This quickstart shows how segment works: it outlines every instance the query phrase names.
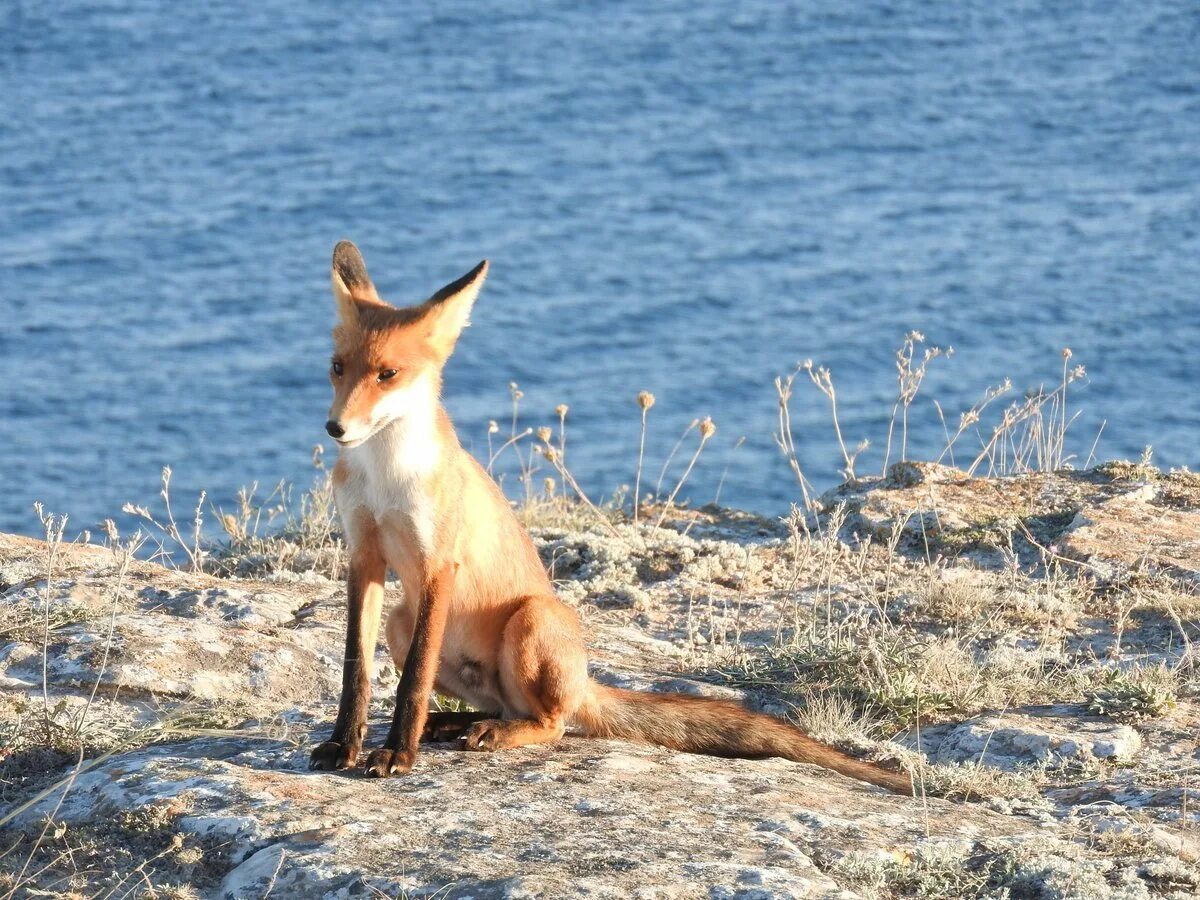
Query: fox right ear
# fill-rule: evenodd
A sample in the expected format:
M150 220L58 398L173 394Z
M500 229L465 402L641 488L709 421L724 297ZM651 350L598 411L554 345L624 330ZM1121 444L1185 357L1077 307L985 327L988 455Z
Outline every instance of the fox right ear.
M339 314L343 321L355 321L358 302L377 303L381 302L377 292L369 277L361 254L358 249L351 241L343 240L336 245L333 252L331 268L331 283Z

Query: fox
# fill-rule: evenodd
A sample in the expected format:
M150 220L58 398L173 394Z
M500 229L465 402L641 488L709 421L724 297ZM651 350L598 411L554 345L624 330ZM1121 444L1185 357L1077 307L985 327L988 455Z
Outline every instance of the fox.
M486 752L556 742L567 734L644 742L679 751L735 758L781 758L815 765L904 795L913 792L908 776L839 752L783 719L751 711L738 702L681 694L632 691L604 685L589 677L587 649L579 616L557 597L534 544L502 490L460 442L441 400L443 373L489 272L486 259L417 306L396 306L381 300L355 244L342 240L334 249L330 274L337 315L329 373L334 393L325 428L339 448L330 479L348 550L347 629L340 701L331 736L311 750L310 769L330 771L356 767L366 738L373 663L381 621L387 570L396 572L404 597L386 615L386 644L400 676L392 722L382 746L369 751L364 775L382 778L411 772L423 741L457 741L464 750ZM468 711L429 711L433 690L469 705Z

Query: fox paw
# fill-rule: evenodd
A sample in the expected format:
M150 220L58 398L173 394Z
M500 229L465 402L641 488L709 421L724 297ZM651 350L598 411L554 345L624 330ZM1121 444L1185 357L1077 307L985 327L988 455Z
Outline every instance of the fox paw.
M309 766L310 770L325 771L341 770L355 766L362 745L332 741L320 743L311 753Z
M416 755L413 751L382 749L378 749L371 752L368 758L365 769L365 776L370 777L386 778L395 775L407 774L413 767Z
M461 738L471 725L485 718L485 714L472 712L436 711L430 713L427 720L420 738L420 742L442 742L453 741Z
M478 722L470 726L461 738L463 742L463 749L474 751L492 751L501 749L508 745L505 742L505 730L504 723L499 720L492 719Z

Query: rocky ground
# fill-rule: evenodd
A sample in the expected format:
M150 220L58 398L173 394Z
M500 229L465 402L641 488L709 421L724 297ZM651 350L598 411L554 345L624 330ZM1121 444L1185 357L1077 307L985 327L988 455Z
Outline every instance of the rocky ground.
M661 529L548 503L526 513L562 596L581 612L591 640L596 678L633 687L740 696L858 754L911 767L919 796L905 799L800 763L711 759L615 742L578 739L489 756L432 744L409 777L383 781L307 771L308 750L329 728L339 685L343 618L336 535L241 539L192 573L129 559L119 548L0 538L0 896L219 897L1200 897L1200 790L1196 639L1200 629L1200 478L1133 465L985 480L942 467L900 463L884 479L845 485L823 497L823 512L780 523L715 509L679 512ZM384 727L396 670L380 652L373 721Z

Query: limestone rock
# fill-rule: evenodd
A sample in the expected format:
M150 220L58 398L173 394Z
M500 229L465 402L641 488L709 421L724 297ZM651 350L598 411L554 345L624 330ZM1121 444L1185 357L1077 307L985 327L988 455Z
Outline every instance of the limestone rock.
M1136 755L1142 746L1141 738L1132 727L1076 717L1060 716L1035 716L1006 713L982 716L960 723L928 729L921 735L921 749L938 763L972 763L1012 771L1037 765L1048 765L1095 760L1128 761ZM915 734L909 742L915 744Z
M79 776L56 816L70 826L105 827L122 810L169 807L172 827L221 861L208 893L228 897L261 897L271 882L280 897L319 897L380 891L387 895L443 889L448 897L589 896L612 898L635 896L850 897L820 866L850 852L888 854L933 833L969 843L986 838L1019 841L1037 834L1037 823L947 802L906 799L800 764L777 760L729 761L611 742L579 740L496 755L471 754L440 747L431 748L408 777L383 781L307 771L308 746L235 738L204 738L129 752ZM16 827L34 829L59 801L56 794L20 813ZM122 839L118 826L106 828L111 840Z
M1151 468L1112 463L1086 472L1067 470L990 478L970 477L960 470L929 463L902 462L891 467L887 478L864 479L829 491L820 498L827 512L844 505L849 530L886 541L897 528L911 548L923 554L966 555L983 562L997 562L997 554L1010 548L1038 560L1044 551L1082 562L1104 578L1137 565L1200 581L1200 476L1184 471L1163 474Z
M1143 566L1200 583L1200 508L1179 508L1164 504L1162 491L1154 484L1121 495L1087 504L1076 513L1059 544L1062 554L1097 567L1102 575L1111 576L1116 570Z

